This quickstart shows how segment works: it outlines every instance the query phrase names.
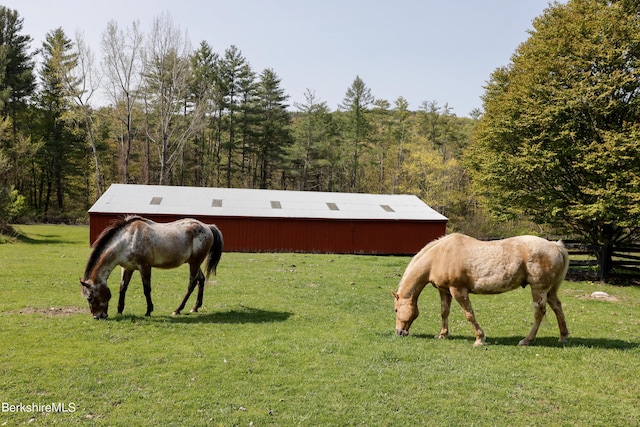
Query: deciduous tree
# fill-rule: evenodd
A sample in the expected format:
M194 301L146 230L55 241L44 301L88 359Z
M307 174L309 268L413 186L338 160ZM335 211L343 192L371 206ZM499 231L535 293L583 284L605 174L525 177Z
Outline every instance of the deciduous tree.
M640 9L637 2L600 0L570 0L565 4L554 3L535 21L529 39L517 49L509 65L498 69L492 75L484 95L484 114L480 121L470 159L478 192L485 198L494 214L503 218L527 217L538 223L549 223L581 236L589 243L601 245L600 260L603 274L610 270L612 245L637 235L640 224Z
M168 14L163 14L154 19L144 57L144 72L146 108L147 123L154 123L147 129L147 135L157 146L160 154L159 161L158 184L171 184L174 165L182 158L185 146L193 134L199 132L203 122L203 104L196 105L201 109L186 112L184 108L189 92L189 86L191 73L190 46L187 35L176 25ZM180 113L183 114L180 122Z
M102 61L105 78L103 81L105 89L112 104L112 112L119 125L113 128L122 130L116 134L120 145L121 183L129 183L129 167L132 145L136 136L136 131L134 125L134 113L139 108L138 101L141 97L142 69L143 42L144 38L138 21L134 21L131 26L125 30L121 30L115 21L110 21L102 35L101 47L102 51ZM146 184L150 183L149 149L146 145L142 181Z

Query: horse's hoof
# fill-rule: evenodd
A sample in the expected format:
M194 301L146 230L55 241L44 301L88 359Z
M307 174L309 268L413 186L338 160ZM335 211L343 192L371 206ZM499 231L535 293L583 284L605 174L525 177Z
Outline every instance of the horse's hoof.
M534 343L532 342L534 341L527 341L525 338L518 343L518 346L528 346Z
M179 311L175 311L171 314L174 316L176 316L180 314L180 313Z
M475 341L473 345L475 347L479 347L484 346L484 341Z
M434 335L434 339L447 339L449 335L439 334L435 336Z

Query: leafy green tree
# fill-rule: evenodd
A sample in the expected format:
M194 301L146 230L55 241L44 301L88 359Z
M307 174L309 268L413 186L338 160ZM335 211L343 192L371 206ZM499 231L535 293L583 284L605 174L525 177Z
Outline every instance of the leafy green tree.
M459 157L462 150L466 145L467 141L459 120L453 112L451 108L447 103L441 108L436 101L424 101L418 113L419 115L421 127L421 134L425 137L427 142L435 149L437 149L445 160L454 157Z
M535 21L529 39L517 49L509 65L496 70L492 75L483 98L484 110L469 157L477 189L495 215L505 219L527 217L539 224L547 223L580 235L588 242L602 246L599 258L603 275L610 270L613 245L638 235L640 217L640 5L633 1L570 0L565 4L554 3Z

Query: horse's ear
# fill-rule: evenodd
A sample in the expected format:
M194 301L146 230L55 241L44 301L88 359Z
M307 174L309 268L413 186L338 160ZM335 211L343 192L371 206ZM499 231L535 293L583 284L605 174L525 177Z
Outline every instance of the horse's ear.
M392 294L396 300L400 298L400 297L395 291L391 291Z
M90 288L91 286L90 284L86 282L81 279L80 278L80 283L83 287Z

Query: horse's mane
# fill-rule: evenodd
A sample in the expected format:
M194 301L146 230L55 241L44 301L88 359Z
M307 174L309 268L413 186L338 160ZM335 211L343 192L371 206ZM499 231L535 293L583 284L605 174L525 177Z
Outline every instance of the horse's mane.
M444 235L434 240L429 243L422 249L427 250L428 250L432 248L434 246L440 243L445 239L455 234L456 233L451 233L453 234L445 235Z
M126 227L131 223L138 220L146 220L143 217L135 215L128 215L128 216L116 219L110 222L108 227L103 230L91 246L93 250L86 265L84 278L86 279L95 266L104 250L114 236L121 230Z
M450 234L448 235L444 235L434 240L433 240L423 247L412 259L410 263L412 262L420 256L417 255L423 254L428 251L432 249L435 246L440 243L444 240L453 235L454 234Z
M406 269L404 274L407 274L407 271L410 271L413 265L419 262L420 258L427 252L440 243L444 240L453 235L452 233L448 235L444 235L430 242L421 249L410 261ZM401 293L401 288L399 288L397 293ZM401 284L402 286L402 279Z

